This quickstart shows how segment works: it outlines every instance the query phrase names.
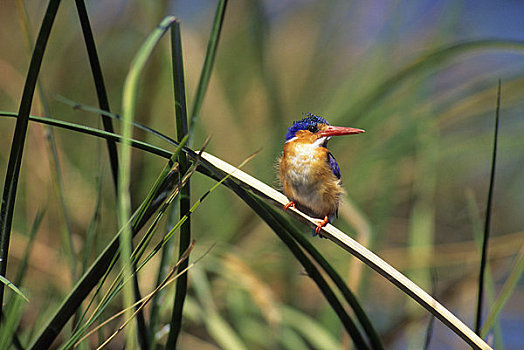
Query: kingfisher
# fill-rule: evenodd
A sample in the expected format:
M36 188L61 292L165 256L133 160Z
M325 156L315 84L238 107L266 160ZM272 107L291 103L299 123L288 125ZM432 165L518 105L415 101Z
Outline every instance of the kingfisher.
M283 154L279 161L279 176L285 194L290 201L283 207L285 212L289 207L294 207L313 217L318 219L318 224L313 235L319 234L322 228L333 220L337 216L340 198L344 191L341 185L341 174L340 169L334 157L327 148L327 144L332 136L358 134L366 131L358 128L332 126L323 117L308 113L305 118L294 122L292 126L287 129Z

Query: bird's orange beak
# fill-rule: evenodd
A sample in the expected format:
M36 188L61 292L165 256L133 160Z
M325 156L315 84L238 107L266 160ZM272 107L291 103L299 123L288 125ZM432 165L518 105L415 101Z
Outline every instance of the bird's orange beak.
M327 137L343 135L347 135L363 133L365 132L365 130L356 128L348 127L344 127L332 126L330 125L325 128L317 133L323 137Z

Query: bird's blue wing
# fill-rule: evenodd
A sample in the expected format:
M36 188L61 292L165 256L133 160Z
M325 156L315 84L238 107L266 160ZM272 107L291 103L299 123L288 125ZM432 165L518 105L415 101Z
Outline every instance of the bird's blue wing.
M341 178L341 174L340 169L333 155L329 152L328 153L328 162L332 171L335 176L339 179Z

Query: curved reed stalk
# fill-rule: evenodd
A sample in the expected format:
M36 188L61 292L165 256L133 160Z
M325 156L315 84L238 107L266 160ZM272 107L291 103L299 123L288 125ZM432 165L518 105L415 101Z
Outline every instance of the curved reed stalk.
M487 350L492 348L452 313L430 295L401 273L372 252L332 225L329 224L322 228L322 236L332 241L350 253L390 281L436 317L471 346L475 349ZM201 158L224 172L229 173L245 187L268 200L276 206L282 207L289 201L286 196L262 182L216 157L208 153L202 152ZM317 220L291 207L287 212L299 220L313 227L317 227Z

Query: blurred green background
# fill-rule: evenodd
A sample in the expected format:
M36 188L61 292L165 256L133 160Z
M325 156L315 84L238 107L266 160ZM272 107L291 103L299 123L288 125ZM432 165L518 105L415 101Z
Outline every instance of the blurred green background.
M473 325L479 257L474 237L483 224L489 177L498 78L502 80L501 119L490 253L495 292L499 290L524 242L524 136L524 21L524 3L517 1L231 1L228 6L213 75L196 128L194 146L197 150L208 135L212 138L207 151L235 165L259 149L263 149L243 170L277 188L276 163L287 127L305 111L322 115L334 125L364 128L367 134L332 140L329 146L340 165L347 196L336 224L427 290L435 289L435 297L469 325ZM228 189L219 189L192 217L193 236L197 241L194 256L198 257L214 244L214 249L199 262L192 275L185 327L181 340L183 347L215 348L214 333L204 326L206 312L218 311L249 349L284 349L283 341L314 330L325 337L319 344L305 340L310 348L348 345L336 316L284 246L259 218ZM171 13L181 20L189 106L201 71L216 1L128 1L106 0L87 2L112 110L119 114L123 84L130 62L146 37L165 16ZM9 271L14 271L25 247L30 225L38 209L46 209L43 225L36 236L25 286L32 303L23 316L28 325L49 312L72 286L60 239L65 223L53 187L45 129L42 125L30 124L14 220ZM100 140L68 131L54 130L76 251L81 251L95 206L97 181L103 181L103 210L97 245L102 249L116 231L115 200L105 146ZM388 349L421 348L429 316L392 285L328 241L314 238L314 243L345 278L361 300ZM98 106L74 4L62 3L40 74L51 117L100 128L98 116L74 109L56 99L58 95L85 105ZM23 24L19 2L0 3L0 111L17 111L31 52ZM168 40L163 40L143 74L137 108L138 121L174 137L175 129ZM520 284L500 317L504 349L523 348L524 290ZM144 197L166 161L140 151L133 151L132 196L135 207ZM2 118L0 130L0 172L4 178L15 121ZM431 349L462 349L465 345L437 321ZM33 0L24 2L32 44L47 3ZM194 201L214 183L197 174L192 181ZM172 147L137 129L134 136L173 151ZM155 275L141 272L142 288L150 290ZM33 115L44 115L41 104L34 103ZM431 269L437 274L436 286L431 286ZM283 332L283 324L297 333Z

